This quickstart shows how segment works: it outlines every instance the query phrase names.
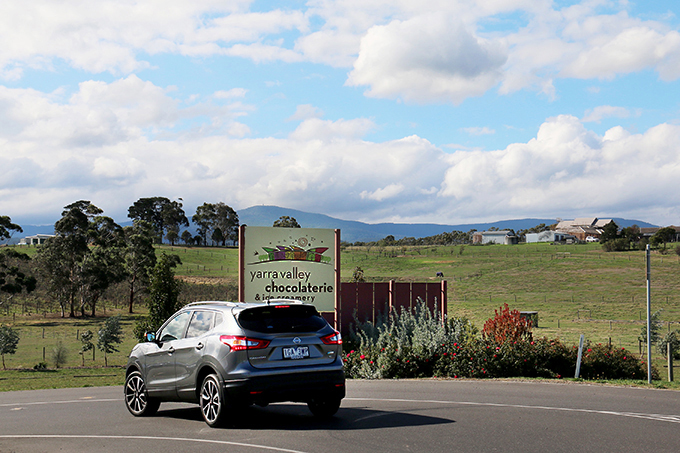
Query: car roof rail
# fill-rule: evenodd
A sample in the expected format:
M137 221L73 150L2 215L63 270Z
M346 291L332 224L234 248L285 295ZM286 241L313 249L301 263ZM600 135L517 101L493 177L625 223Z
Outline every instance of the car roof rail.
M186 306L207 305L224 305L233 306L237 305L237 303L229 301L198 301L187 304Z

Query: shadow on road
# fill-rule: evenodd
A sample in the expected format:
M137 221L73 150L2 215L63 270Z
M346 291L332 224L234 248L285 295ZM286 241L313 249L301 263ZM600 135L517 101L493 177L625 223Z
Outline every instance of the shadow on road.
M297 404L274 404L265 408L249 407L242 409L234 420L226 425L226 429L271 430L297 430L301 431L316 430L364 430L388 428L448 424L455 423L454 420L408 413L383 411L366 408L341 408L335 416L326 420L318 419L311 414L305 405ZM199 406L164 410L162 406L156 417L164 417L203 422Z

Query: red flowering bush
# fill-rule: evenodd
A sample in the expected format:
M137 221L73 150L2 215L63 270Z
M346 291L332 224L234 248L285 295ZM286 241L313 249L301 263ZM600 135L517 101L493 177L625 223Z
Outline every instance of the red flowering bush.
M598 344L596 345L589 345L583 352L580 372L580 376L585 379L645 379L647 376L647 370L646 363L637 358L632 356L631 353L624 348L611 348L607 345ZM652 379L659 379L659 372L652 366Z
M530 320L523 318L518 310L510 310L508 305L504 304L499 310L495 310L495 316L487 320L483 327L482 334L483 338L494 341L498 344L503 344L506 342L517 342L531 338L531 332L532 324Z

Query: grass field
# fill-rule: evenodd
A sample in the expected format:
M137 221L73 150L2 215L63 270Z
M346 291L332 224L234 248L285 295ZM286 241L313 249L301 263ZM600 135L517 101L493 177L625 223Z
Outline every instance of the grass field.
M534 335L560 339L567 343L577 343L581 334L594 343L611 343L639 353L638 337L646 318L645 254L641 251L605 253L598 244L561 245L541 244L522 244L514 246L493 245L485 246L394 247L346 247L341 251L342 281L349 281L356 266L361 266L368 281L437 281L436 272L443 272L448 283L448 316L466 316L479 327L504 303L520 311L538 311L539 327L534 330ZM5 356L7 367L29 369L44 359L49 365L51 351L59 339L69 352L69 358L64 367L80 367L82 363L78 334L87 328L95 332L103 322L103 317L94 319L60 319L56 313L36 313L16 303L12 311L0 313L0 323L12 325L20 330L21 340L16 354ZM238 255L236 249L213 247L203 248L162 246L158 252L177 253L183 261L176 273L194 282L237 281ZM661 310L662 331L680 328L680 259L677 255L654 252L652 256L652 311ZM108 357L109 365L122 366L134 342L131 331L136 315L129 315L109 304L102 304L108 315L122 312L125 340L117 352ZM103 367L105 358L97 350L93 361L90 352L85 355L85 366ZM662 378L666 379L665 363L654 350L654 364L659 368ZM6 390L9 381L7 372L0 372L0 389ZM21 375L42 376L46 373L13 372ZM74 375L81 371L59 371ZM72 378L74 386L83 378ZM102 382L109 377L92 378ZM36 378L24 381L40 381Z

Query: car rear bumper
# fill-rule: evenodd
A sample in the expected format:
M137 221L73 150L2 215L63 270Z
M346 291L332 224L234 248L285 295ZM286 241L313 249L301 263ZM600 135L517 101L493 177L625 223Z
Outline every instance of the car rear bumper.
M330 371L302 372L266 375L262 376L252 376L247 379L225 381L224 386L227 399L247 404L264 404L287 401L304 402L320 398L333 398L342 399L345 395L345 376L343 370L332 370Z

